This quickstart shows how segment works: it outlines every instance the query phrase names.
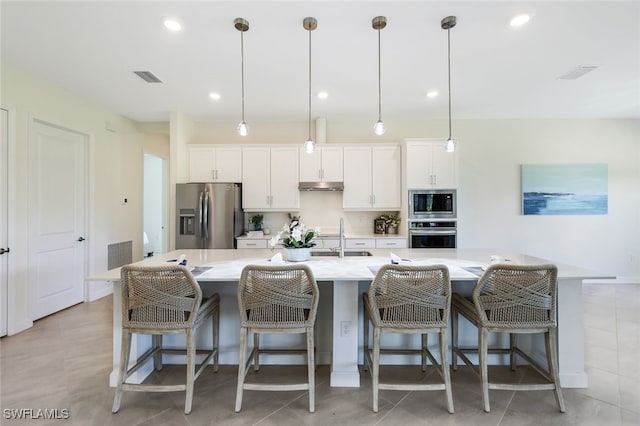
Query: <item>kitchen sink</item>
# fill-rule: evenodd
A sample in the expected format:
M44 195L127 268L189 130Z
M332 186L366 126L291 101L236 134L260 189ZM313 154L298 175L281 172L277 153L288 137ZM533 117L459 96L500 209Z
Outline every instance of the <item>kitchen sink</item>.
M344 251L344 257L363 256L373 256L372 252L364 251ZM323 256L338 257L340 252L335 251L312 251L310 256Z

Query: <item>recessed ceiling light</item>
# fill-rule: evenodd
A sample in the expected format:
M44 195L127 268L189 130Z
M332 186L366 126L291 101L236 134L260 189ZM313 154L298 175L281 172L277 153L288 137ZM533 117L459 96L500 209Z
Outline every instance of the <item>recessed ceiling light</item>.
M219 100L221 99L221 95L220 94L215 92L211 92L209 95L209 97L213 100Z
M527 14L520 14L511 19L510 24L510 26L514 27L518 27L523 25L527 23L530 19L530 16Z
M177 21L173 19L165 19L164 24L164 26L168 29L172 31L177 32L182 30L182 25Z
M436 91L431 91L427 92L426 96L429 98L433 98L437 97L439 93Z
M317 97L320 99L324 99L328 98L329 95L328 92L322 91L320 92L318 92Z

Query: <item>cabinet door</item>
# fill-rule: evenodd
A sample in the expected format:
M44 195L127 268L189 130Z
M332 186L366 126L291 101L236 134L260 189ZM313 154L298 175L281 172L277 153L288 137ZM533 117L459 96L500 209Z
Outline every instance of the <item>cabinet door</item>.
M271 147L271 209L299 209L299 194L298 185L299 181L298 166L299 157L298 152L298 147Z
M370 147L344 147L344 179L343 208L348 209L368 209L372 207L371 164L371 157L372 155Z
M215 148L208 146L203 147L191 146L188 149L188 164L189 182L214 182L215 157Z
M242 182L242 149L239 147L216 147L215 158L215 181L227 183Z
M263 147L248 147L243 149L242 162L242 181L243 185L242 190L243 209L262 210L269 208L271 199L270 186L270 152L269 148Z
M432 151L432 144L428 143L410 144L406 144L407 154L406 170L407 178L407 189L428 189L433 187L433 177L432 166L433 162Z
M321 149L315 149L313 153L307 153L304 148L299 148L299 176L300 182L317 182L321 181Z
M399 146L391 147L372 147L372 169L373 207L377 209L400 209L401 205L401 150Z
M330 147L324 146L321 149L322 164L321 162L322 180L326 182L343 182L343 147Z
M442 143L434 143L432 154L433 162L434 188L445 189L452 189L457 188L457 152L446 152Z

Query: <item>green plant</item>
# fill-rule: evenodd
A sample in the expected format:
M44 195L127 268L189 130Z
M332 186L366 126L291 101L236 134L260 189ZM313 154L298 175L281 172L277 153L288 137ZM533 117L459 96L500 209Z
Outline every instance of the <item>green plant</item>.
M263 221L263 217L265 217L261 214L256 214L251 218L251 222L254 226L261 225Z

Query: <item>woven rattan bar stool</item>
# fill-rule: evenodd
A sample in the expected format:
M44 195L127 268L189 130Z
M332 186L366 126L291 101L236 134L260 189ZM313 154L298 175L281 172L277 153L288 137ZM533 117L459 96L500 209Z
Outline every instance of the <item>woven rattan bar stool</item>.
M412 266L398 265L384 265L378 271L367 293L363 294L364 310L364 346L365 362L372 376L373 392L373 411L378 413L378 399L379 389L420 391L433 390L445 390L448 413L454 413L448 358L447 331L451 299L451 289L449 271L445 265ZM379 382L380 358L381 353L403 354L407 355L422 354L422 372L426 371L426 363L427 357L436 368L443 381L441 384L399 384ZM410 334L421 334L421 349L381 349L381 336L382 332ZM428 333L438 333L441 359L440 365L427 347ZM373 348L369 349L369 320L373 327Z
M241 411L244 390L278 391L309 390L309 412L315 412L315 347L314 331L319 295L318 287L311 270L306 264L277 266L273 265L248 265L243 269L238 287L238 301L241 326L238 377L235 411ZM259 370L259 353L282 354L301 353L307 353L308 381L303 383L287 384L267 384L245 383L245 378L253 360L255 372ZM306 334L306 350L288 349L260 349L259 335L263 333L272 334ZM251 352L247 357L248 333L253 333L254 344Z
M185 413L190 414L192 405L194 383L212 358L214 371L218 371L219 295L215 294L208 298L204 299L199 285L186 267L178 265L144 266L126 265L121 270L122 318L122 337L119 374L112 411L116 414L120 407L123 391L159 392L186 391ZM174 385L130 384L125 381L144 364L152 358L156 370L162 369L162 353L179 354L187 354L186 383ZM131 342L133 333L153 335L153 345L132 367L127 369L130 360ZM208 319L212 319L213 345L212 350L196 350L196 330ZM186 334L187 341L186 350L163 349L162 344L162 335ZM196 355L207 355L196 371Z
M453 294L452 309L453 370L457 370L457 356L469 365L474 365L464 353L469 352L479 352L480 371L474 370L481 378L484 412L490 412L489 389L506 390L554 390L561 413L566 411L558 377L556 330L557 268L553 265L529 265L493 264L488 267L473 289L472 299L466 298L458 294ZM515 384L490 382L488 375L488 353L510 354L510 362L512 371L516 369L516 354L524 359L550 383L539 384ZM516 334L544 333L546 350L547 364L546 369L516 346ZM478 348L459 348L458 343L458 314L462 315L478 328ZM489 332L510 334L510 347L506 349L488 349L488 336Z

